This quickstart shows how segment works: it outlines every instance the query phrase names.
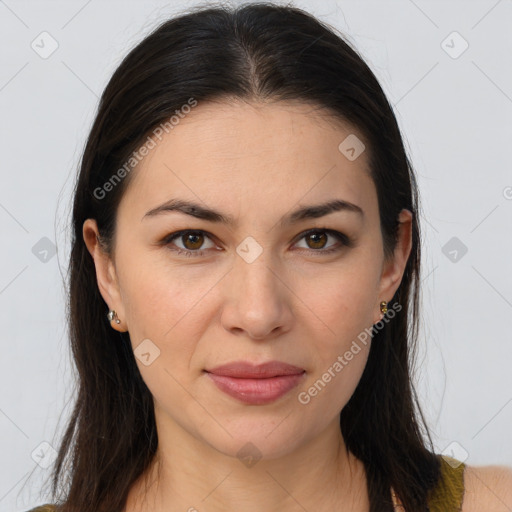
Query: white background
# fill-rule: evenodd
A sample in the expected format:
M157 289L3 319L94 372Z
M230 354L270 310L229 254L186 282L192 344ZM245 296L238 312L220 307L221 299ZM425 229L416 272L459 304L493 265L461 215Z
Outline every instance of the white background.
M512 121L512 4L510 0L433 1L419 0L365 1L309 1L295 3L347 34L375 72L396 111L418 177L423 208L423 320L416 376L417 387L438 453L456 441L454 455L473 465L499 464L512 465L512 335L512 167L511 163ZM69 251L68 224L72 182L100 94L123 55L157 24L195 2L70 0L66 1L0 0L0 156L0 228L1 232L0 279L1 344L0 365L0 512L23 511L48 500L39 494L49 470L40 467L30 456L45 441L55 446L70 411L72 386L70 357L68 353L63 284ZM30 46L45 30L59 43L56 51L44 60ZM442 250L454 236L467 247L467 253L453 262ZM48 253L46 263L32 249L44 236L56 244L57 254ZM456 30L470 46L458 58L451 58L463 48L463 40L450 34Z

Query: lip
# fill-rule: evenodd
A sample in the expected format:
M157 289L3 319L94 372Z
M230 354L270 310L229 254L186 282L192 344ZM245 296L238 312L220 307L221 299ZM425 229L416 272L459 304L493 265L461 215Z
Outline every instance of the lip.
M305 369L278 361L273 361L257 365L247 361L239 361L219 366L205 371L219 389L230 396L246 404L259 405L273 402L286 394L300 383L305 373Z
M249 361L236 361L205 370L212 374L230 377L252 379L260 379L281 376L302 374L305 370L302 368L280 361L271 361L259 364L255 364Z

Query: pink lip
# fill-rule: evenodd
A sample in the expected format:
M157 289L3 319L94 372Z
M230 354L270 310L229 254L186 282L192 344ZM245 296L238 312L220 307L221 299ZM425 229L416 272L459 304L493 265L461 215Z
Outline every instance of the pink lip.
M278 361L271 361L256 365L248 361L234 361L205 371L218 375L240 378L247 378L251 379L272 377L286 375L293 375L302 374L305 370L302 368Z
M273 361L258 365L243 361L239 361L220 366L205 371L218 388L227 394L247 404L265 404L276 400L297 386L305 373L304 369L278 361Z

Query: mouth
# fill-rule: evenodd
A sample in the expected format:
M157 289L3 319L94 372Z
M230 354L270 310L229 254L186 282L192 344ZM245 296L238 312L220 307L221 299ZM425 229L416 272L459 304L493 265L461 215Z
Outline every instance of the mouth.
M208 376L219 390L245 404L260 405L273 402L282 397L298 385L306 373L304 369L284 362L276 361L255 365L248 361L238 361L213 368L205 371Z

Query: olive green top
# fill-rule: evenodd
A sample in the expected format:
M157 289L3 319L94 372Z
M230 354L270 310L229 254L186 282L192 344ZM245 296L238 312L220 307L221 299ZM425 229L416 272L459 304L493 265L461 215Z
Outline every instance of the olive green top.
M441 477L437 486L429 493L429 512L461 512L462 504L464 493L464 474L465 464L451 457L444 456L440 456L441 462ZM55 512L55 505L46 504L31 510L27 512ZM399 505L398 510L404 510Z
M441 477L437 486L429 496L429 506L430 512L461 512L464 494L464 476L465 464L457 459L444 455L440 457L441 459Z

